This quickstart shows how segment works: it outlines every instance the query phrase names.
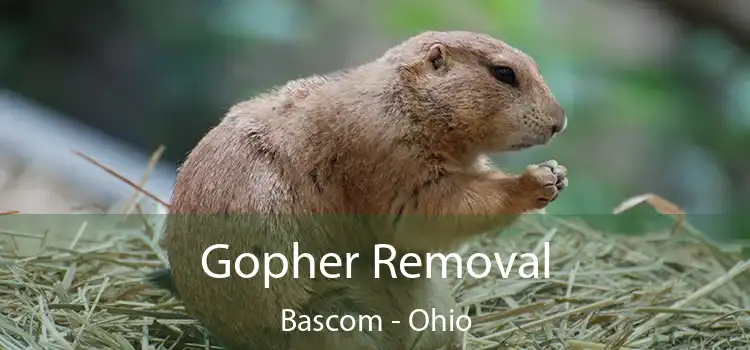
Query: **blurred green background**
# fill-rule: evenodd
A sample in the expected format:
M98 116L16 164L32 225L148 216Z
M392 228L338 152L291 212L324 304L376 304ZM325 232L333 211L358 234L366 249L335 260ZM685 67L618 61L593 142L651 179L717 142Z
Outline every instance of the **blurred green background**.
M526 164L555 158L569 167L571 183L567 193L549 208L549 212L587 216L605 229L626 232L646 232L656 222L652 210L644 209L614 219L607 215L622 199L652 191L679 205L699 228L719 239L750 238L750 74L750 1L636 0L466 0L359 1L349 0L161 0L70 0L63 2L7 0L0 2L0 85L80 120L148 152L162 144L167 147L165 158L177 165L208 128L217 123L229 106L269 87L302 76L329 71L375 59L384 49L420 31L457 29L481 31L503 39L535 57L554 92L569 113L569 128L551 145L499 158L503 167L519 171Z

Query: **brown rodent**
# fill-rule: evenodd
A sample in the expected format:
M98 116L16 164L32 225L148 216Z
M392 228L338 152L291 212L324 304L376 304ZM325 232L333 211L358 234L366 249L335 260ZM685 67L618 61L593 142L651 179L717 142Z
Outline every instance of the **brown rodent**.
M190 313L230 349L408 350L419 334L408 326L407 317L412 310L423 309L445 314L456 305L445 280L438 278L373 278L372 252L374 244L391 244L401 254L449 251L469 238L510 225L519 214L547 206L567 184L566 168L552 161L530 166L520 175L506 174L490 166L486 154L522 149L547 143L566 126L567 118L530 57L500 40L477 32L423 32L386 51L382 57L355 68L294 81L232 107L224 119L197 144L178 171L164 243L172 269L155 274L153 279L176 292ZM326 253L361 253L351 278L325 279L318 274L309 279L309 268L301 268L299 279L288 273L264 289L262 277L211 279L202 269L201 256L207 247L221 242L230 248L212 251L208 267L219 272L218 259L233 259L243 253L279 253L292 257L292 242L298 242L300 250L318 259ZM384 321L382 332L282 332L282 309L296 310L297 314L346 315L380 315ZM423 332L415 349L428 350L449 346L458 340L459 331ZM278 272L280 264L270 264Z

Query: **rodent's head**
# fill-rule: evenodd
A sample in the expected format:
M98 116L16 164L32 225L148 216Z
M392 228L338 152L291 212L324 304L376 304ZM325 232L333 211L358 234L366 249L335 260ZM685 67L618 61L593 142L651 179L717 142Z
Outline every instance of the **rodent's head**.
M400 78L409 87L405 93L412 95L410 111L419 121L436 126L445 134L449 133L461 139L465 146L480 152L498 152L520 149L548 143L553 137L565 129L567 122L565 111L552 94L533 59L523 52L514 48L502 41L483 34L457 31L453 32L426 32L413 37L386 52L381 60L398 67Z

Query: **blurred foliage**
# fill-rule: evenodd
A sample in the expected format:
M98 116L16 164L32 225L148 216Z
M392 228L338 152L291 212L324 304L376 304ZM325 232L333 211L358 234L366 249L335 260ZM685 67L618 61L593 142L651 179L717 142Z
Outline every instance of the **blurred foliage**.
M750 145L750 72L745 53L712 31L685 28L667 64L624 64L606 55L591 39L607 28L593 28L574 23L565 31L547 30L541 0L473 0L470 6L455 1L425 0L400 1L384 0L373 4L365 15L385 37L401 38L423 30L477 28L502 38L533 56L570 117L569 130L550 146L498 157L504 167L519 171L524 165L553 157L570 167L570 188L549 210L553 213L587 215L598 228L628 233L654 229L654 213L644 209L617 218L607 215L622 199L644 192L656 191L695 215L698 227L720 238L750 237L750 203L750 168L747 155ZM169 158L177 163L209 126L213 125L229 105L271 85L314 70L316 66L294 66L322 53L307 45L303 56L279 61L277 71L252 68L253 59L266 61L290 55L279 47L300 46L322 31L321 24L341 20L331 13L344 2L287 0L161 1L70 1L64 5L38 1L5 1L0 16L0 83L150 150L162 142L170 148ZM238 79L234 70L247 65L255 71Z

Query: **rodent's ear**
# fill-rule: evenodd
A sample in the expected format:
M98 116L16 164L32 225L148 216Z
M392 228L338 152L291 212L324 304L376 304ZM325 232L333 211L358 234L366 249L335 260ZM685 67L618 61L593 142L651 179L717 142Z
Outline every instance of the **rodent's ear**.
M446 48L443 44L439 43L434 43L430 48L428 52L425 57L425 63L430 67L435 70L442 68L446 62Z

